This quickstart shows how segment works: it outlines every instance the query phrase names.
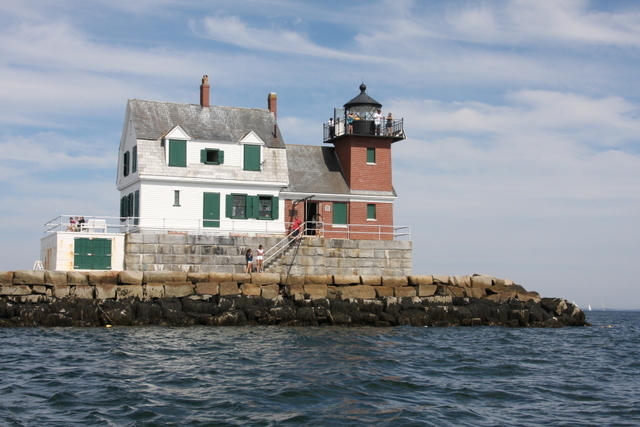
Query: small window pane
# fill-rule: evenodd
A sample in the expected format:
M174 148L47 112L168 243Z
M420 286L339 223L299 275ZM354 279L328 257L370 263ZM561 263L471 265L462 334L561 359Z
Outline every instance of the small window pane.
M180 192L179 190L175 190L174 193L174 206L180 206Z
M376 219L376 205L374 204L368 204L367 207L367 219Z
M259 201L259 217L262 218L271 218L272 214L272 197L268 196L260 196Z
M246 218L246 195L233 195L233 203L232 218Z
M376 163L375 148L367 148L367 163Z
M131 172L134 173L137 171L137 146L135 146L132 148L131 163Z
M128 176L129 175L130 159L130 155L129 151L128 151L124 153L123 166L123 174L124 176Z

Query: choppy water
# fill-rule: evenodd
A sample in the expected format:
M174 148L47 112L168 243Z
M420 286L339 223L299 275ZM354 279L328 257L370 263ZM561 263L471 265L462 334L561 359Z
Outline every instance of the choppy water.
M453 328L220 327L29 328L0 329L0 426L145 426L288 425L433 425L479 426L508 425L606 426L640 425L640 312L590 312L587 317L594 327L553 329L513 329L497 327Z

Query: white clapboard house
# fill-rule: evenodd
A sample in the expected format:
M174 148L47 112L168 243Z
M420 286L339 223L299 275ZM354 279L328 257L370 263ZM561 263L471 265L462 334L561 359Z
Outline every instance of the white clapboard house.
M121 196L120 217L134 219L128 230L142 229L219 231L227 233L266 233L281 232L285 229L279 193L289 183L286 150L276 119L276 102L275 93L268 96L269 109L256 109L213 106L209 105L209 85L206 75L200 87L200 104L161 102L132 99L128 101L119 152L117 188Z

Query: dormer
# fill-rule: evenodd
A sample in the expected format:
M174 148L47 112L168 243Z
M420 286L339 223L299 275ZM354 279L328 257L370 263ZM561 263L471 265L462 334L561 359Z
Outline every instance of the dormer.
M190 135L180 126L178 125L174 127L162 137L162 144L165 148L165 159L168 166L175 167L186 167L188 163L187 156L187 142L191 139Z
M240 142L243 147L243 169L246 171L260 171L261 169L263 156L262 151L265 144L263 140L253 131L248 131L242 138Z

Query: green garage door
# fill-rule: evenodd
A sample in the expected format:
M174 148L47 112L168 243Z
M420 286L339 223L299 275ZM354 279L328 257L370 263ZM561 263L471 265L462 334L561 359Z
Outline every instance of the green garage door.
M74 248L74 269L107 270L111 270L111 252L112 240L101 238L76 238Z

